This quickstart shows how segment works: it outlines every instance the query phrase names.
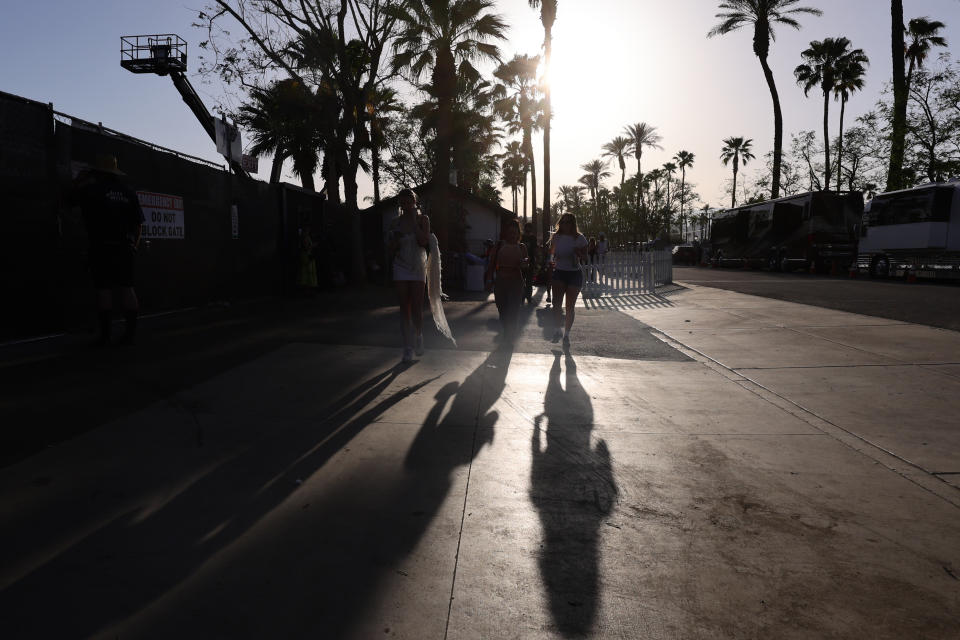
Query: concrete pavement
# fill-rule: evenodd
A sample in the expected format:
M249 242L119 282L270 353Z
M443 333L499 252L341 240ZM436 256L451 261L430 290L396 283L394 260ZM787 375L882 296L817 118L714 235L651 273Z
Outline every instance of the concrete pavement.
M318 309L303 320L311 331L286 330L267 347L49 449L0 470L0 611L5 637L576 638L956 638L960 613L960 457L956 421L960 400L960 334L689 285L666 294L585 301L568 354L549 341L550 314L531 309L517 350L495 349L492 306L476 301L450 304L450 316L462 348L450 349L428 337L429 352L412 366L398 366L393 329L375 330L396 320L385 307L338 314Z

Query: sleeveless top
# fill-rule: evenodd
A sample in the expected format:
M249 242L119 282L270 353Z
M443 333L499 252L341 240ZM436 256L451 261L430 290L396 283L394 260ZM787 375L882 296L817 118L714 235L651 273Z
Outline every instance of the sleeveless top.
M521 245L502 244L499 248L496 257L498 276L504 276L508 277L512 276L516 277L521 275L520 270L523 260Z
M401 216L391 220L389 230L398 243L398 248L394 258L394 264L410 272L426 277L427 257L427 249L417 244L416 232L401 232L400 227Z

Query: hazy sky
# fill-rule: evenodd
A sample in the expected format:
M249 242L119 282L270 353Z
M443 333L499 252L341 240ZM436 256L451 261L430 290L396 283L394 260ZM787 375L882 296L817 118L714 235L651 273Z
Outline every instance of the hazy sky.
M733 136L754 138L757 160L745 170L750 171L772 147L772 106L760 66L751 49L750 30L708 40L705 35L716 22L717 0L561 0L554 30L552 186L575 183L582 174L580 165L600 156L600 146L622 132L625 125L642 120L659 128L665 150L644 153L644 170L660 166L681 148L695 153L697 162L687 173L705 202L716 205L725 201L724 184L731 171L718 160L723 138ZM37 0L29 3L5 3L0 30L0 90L54 104L55 109L184 152L217 161L216 149L167 78L132 74L119 67L120 35L176 32L190 43L190 73L196 73L197 44L206 34L190 26L204 0ZM808 0L804 4L824 10L822 18L802 16L803 30L779 29L770 59L783 104L785 140L798 129L821 130L822 102L812 93L808 99L792 79L792 70L800 61L799 53L811 40L844 35L866 52L871 61L865 90L850 99L847 122L871 108L891 73L888 0ZM526 0L499 0L498 10L511 26L509 41L502 46L505 60L515 53L538 53L543 37L538 12L530 9ZM924 15L947 22L946 36L952 51L960 42L960 4L955 0L904 0L906 19ZM223 93L220 86L192 76L193 83L211 107ZM542 176L542 141L536 144L538 181ZM619 168L612 165L608 186L619 183ZM361 197L372 194L369 178L361 181ZM261 178L269 172L270 158L261 158ZM832 110L831 130L836 134L838 108ZM636 161L628 163L628 172L636 171Z

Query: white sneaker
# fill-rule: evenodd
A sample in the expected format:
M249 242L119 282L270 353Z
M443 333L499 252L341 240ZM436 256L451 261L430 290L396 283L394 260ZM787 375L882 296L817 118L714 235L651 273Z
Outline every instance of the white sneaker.
M423 338L422 333L416 337L415 350L416 355L423 355L424 353Z
M407 363L413 362L414 357L414 350L409 347L405 347L403 351L402 362Z

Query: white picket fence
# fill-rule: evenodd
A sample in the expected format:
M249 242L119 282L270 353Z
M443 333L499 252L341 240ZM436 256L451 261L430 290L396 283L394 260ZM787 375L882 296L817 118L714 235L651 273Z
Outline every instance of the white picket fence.
M584 276L582 295L589 297L598 297L604 295L616 295L636 293L652 293L658 287L672 282L672 255L670 251L625 252L608 252L602 260L581 266Z

